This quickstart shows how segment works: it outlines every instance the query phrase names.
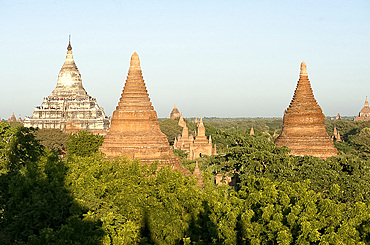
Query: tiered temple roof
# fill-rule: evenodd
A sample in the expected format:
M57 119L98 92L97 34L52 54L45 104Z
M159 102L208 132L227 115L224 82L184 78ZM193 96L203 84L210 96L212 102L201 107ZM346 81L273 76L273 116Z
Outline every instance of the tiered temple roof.
M71 45L70 42L67 48L67 53L65 61L59 73L56 87L52 92L50 96L44 98L41 106L37 106L34 111L32 117L26 117L24 123L24 127L52 128L59 129L68 132L75 132L81 129L91 131L95 133L105 134L107 129L109 128L110 118L105 115L103 108L100 108L95 98L89 96L83 87L81 76L75 63L73 58Z
M334 126L333 134L331 138L332 138L333 141L339 142L343 142L341 139L340 133L339 132L336 128L336 126Z
M12 115L8 120L8 122L16 122L17 120L15 116L14 111Z
M277 138L275 142L278 147L286 146L291 150L291 154L296 155L311 155L324 159L337 154L337 150L334 146L332 141L325 130L325 117L320 107L314 97L310 82L308 78L307 69L305 62L302 62L300 76L293 98L288 108L284 113L282 134Z
M217 154L216 145L213 146L211 137L210 135L208 140L205 134L205 128L203 123L202 116L197 126L198 131L195 138L191 135L188 134L188 129L184 121L185 125L183 127L182 135L178 136L174 143L174 149L179 149L184 151L188 153L188 159L192 160L202 156L203 155L207 155L209 156Z
M181 112L178 124L179 126L183 127L187 124L186 123L182 115L182 114Z
M126 155L133 159L138 159L143 162L159 161L160 163L171 164L174 168L182 170L179 159L174 155L166 137L160 130L157 114L152 105L143 78L139 57L135 52L131 58L130 66L126 82L117 107L113 114L110 130L106 136L100 150L109 157L113 157Z
M176 106L176 104L171 112L170 117L171 120L176 120L174 119L180 118L180 113Z
M354 121L370 121L370 109L368 99L366 96L365 104L364 106L359 113L359 115L354 118Z

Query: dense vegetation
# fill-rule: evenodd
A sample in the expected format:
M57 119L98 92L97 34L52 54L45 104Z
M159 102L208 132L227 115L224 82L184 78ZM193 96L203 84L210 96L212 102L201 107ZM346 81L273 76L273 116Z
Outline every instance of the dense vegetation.
M57 129L43 129L39 130L36 130L34 133L36 140L38 140L41 145L60 154L66 152L67 148L67 144L70 140L70 138L68 135Z
M329 122L328 131L335 124L345 142L335 144L340 152L339 157L323 160L312 157L299 157L289 156L287 147L279 148L272 144L270 130L263 131L256 128L256 136L249 136L249 130L223 130L206 123L206 135L212 135L213 141L222 152L219 156L205 157L197 160L203 174L204 187L198 186L195 177L187 177L168 168L158 169L156 165L143 165L136 161L130 161L124 157L111 160L105 158L97 150L103 138L83 131L66 139L63 144L55 144L46 136L20 126L11 127L6 123L0 123L0 244L370 244L370 201L369 124L345 121ZM236 186L215 186L213 179L217 173L236 176ZM193 171L195 161L184 161L184 165ZM64 146L68 154L62 158L58 157ZM168 130L178 130L171 121ZM49 133L53 137L60 133Z

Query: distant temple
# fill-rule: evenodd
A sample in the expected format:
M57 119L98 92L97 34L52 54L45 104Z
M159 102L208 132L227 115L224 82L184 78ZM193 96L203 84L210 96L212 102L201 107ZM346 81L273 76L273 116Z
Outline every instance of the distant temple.
M44 98L42 104L36 107L32 117L26 117L24 123L24 127L32 127L41 129L46 128L59 129L67 133L76 132L79 130L87 130L95 133L106 134L106 130L109 128L110 120L105 114L103 108L99 107L96 99L88 95L84 88L83 88L81 76L75 63L73 58L71 45L70 42L67 48L67 53L65 61L59 73L56 87L52 92L50 96Z
M185 122L183 117L181 112L179 120L178 125L182 127L186 126L186 122Z
M205 128L201 117L200 121L197 127L198 131L197 135L194 140L193 135L189 135L188 130L186 123L183 127L182 135L180 135L175 139L174 144L174 149L184 150L188 154L188 159L192 160L205 155L211 156L212 155L217 155L216 145L213 147L211 136L210 135L208 140L205 134Z
M341 139L341 137L338 130L337 131L336 126L334 126L333 134L331 138L332 138L333 141L338 142L343 142Z
M354 121L370 121L370 109L368 99L366 96L365 104L364 106L359 113L359 115L354 118Z
M196 165L194 170L193 175L194 176L198 179L198 185L200 186L204 186L202 174L201 174L198 164L198 162L196 162Z
M291 155L311 155L325 159L331 156L337 155L337 150L325 129L325 117L320 107L314 97L310 82L308 78L307 69L305 62L302 62L300 76L293 98L288 108L284 113L282 133L276 140L275 143L278 147L287 146L291 151Z
M252 127L250 131L250 136L251 136L255 135L253 127Z
M174 119L180 118L180 113L176 106L176 104L171 112L170 117L171 120L176 120Z
M143 78L139 57L135 51L131 58L130 66L126 82L119 102L113 114L110 130L105 137L103 144L99 149L109 157L113 157L126 155L131 159L138 159L143 162L159 161L160 164L168 164L175 169L179 169L186 174L190 174L190 172L185 170L181 167L181 162L179 158L175 156L170 146L166 136L160 130L157 114L152 105Z
M333 117L331 117L331 120L342 120L342 118L339 112L335 118Z
M14 111L12 115L9 119L8 117L8 122L17 122L17 120L15 116Z

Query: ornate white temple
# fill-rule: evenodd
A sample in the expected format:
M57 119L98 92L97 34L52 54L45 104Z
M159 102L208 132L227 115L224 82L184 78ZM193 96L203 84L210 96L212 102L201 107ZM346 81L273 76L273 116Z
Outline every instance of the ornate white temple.
M86 130L101 134L105 134L110 124L110 118L105 115L103 108L100 108L95 98L89 96L83 87L81 76L75 63L73 58L71 45L69 41L66 58L58 76L57 86L52 92L50 96L44 98L42 104L36 107L32 117L26 117L24 123L24 127L32 127L41 129L46 128L59 129L66 132L76 132L79 130Z

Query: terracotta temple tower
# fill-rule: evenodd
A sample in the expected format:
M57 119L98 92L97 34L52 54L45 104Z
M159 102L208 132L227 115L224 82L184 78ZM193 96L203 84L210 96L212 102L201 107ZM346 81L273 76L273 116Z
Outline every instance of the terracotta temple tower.
M176 120L174 119L180 118L180 113L177 107L176 108L176 104L170 114L170 119L172 120Z
M127 155L132 159L136 158L143 162L149 162L158 160L161 163L171 164L176 168L181 169L180 165L180 161L173 153L166 136L160 130L157 114L152 105L144 82L140 65L139 57L135 52L131 58L130 66L127 78L120 100L112 117L110 130L105 137L103 144L99 149L109 157Z
M337 150L325 129L325 117L320 107L314 97L312 89L308 77L306 63L302 61L300 76L293 98L288 108L284 113L282 134L277 138L275 142L278 147L287 146L291 151L291 155L310 155L324 159L337 155Z

